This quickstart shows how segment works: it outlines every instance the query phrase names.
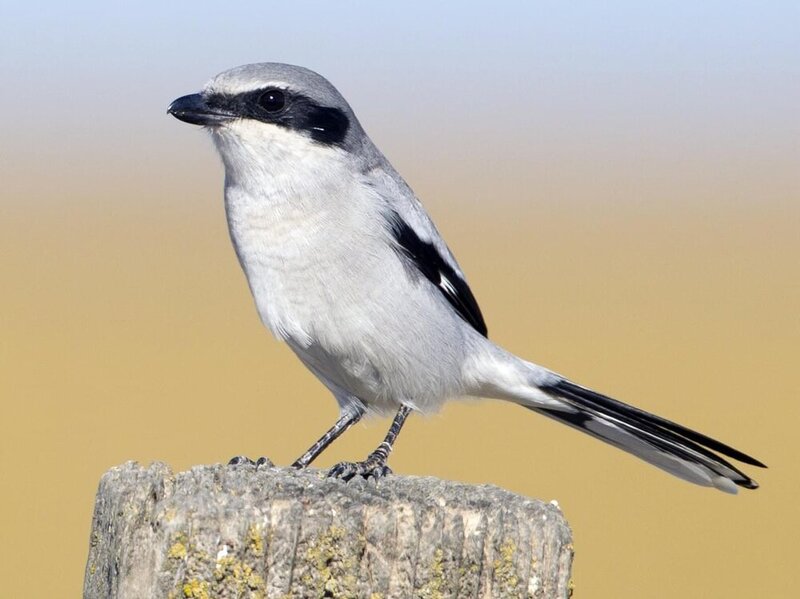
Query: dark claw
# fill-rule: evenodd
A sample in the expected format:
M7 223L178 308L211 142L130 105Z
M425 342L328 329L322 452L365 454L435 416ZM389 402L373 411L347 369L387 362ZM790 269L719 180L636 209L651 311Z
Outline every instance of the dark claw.
M393 472L388 465L383 465L373 470L372 476L377 479L391 475Z
M236 456L230 459L228 463L229 466L234 466L247 464L248 465L257 465L253 460L246 456L240 455L241 456Z
M328 473L328 477L337 478L345 481L349 481L355 477L360 476L366 479L379 479L392 473L392 471L386 464L376 460L368 458L367 460L360 462L341 462L332 467Z
M274 467L274 464L269 458L261 456L255 463L256 467L259 468L264 467L269 468Z
M328 473L328 477L334 478L338 478L342 479L346 481L353 477L353 472L354 464L349 462L342 462L335 465L330 469Z

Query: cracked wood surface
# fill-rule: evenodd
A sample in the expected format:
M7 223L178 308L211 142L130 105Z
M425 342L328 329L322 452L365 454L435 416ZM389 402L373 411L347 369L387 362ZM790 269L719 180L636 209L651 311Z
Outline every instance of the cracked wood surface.
M374 599L405 598L446 598L567 597L571 594L570 572L573 553L569 526L555 504L531 500L489 485L470 485L436 479L392 475L376 482L359 479L347 483L325 477L322 471L246 466L200 466L175 474L161 462L145 468L132 462L111 469L102 477L96 499L84 587L84 599L355 597Z

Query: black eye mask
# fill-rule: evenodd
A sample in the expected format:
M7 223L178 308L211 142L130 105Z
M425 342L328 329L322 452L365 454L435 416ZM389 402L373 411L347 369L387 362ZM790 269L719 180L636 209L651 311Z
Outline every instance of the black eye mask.
M307 133L313 140L326 145L338 145L343 142L350 126L350 120L342 110L333 107L321 106L306 96L275 88L269 88L233 95L227 95L219 93L209 94L206 98L207 105L215 110L230 114L239 118L248 118Z

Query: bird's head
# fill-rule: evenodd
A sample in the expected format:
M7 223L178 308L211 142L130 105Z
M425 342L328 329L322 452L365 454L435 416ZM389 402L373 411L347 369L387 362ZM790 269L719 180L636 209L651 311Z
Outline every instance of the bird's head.
M256 63L233 68L214 77L200 92L178 98L168 107L168 113L183 121L208 128L227 167L258 164L306 157L309 153L364 154L368 140L349 105L333 85L317 73L301 67L277 63Z

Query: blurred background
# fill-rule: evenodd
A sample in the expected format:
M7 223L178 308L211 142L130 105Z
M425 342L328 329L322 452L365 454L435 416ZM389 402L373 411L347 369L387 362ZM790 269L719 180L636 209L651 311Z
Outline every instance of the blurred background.
M327 76L350 101L368 132L425 202L466 272L496 343L592 387L698 429L764 460L771 470L753 472L764 488L733 497L684 483L577 432L501 402L453 404L432 418L411 418L390 462L396 472L494 484L528 496L559 501L574 530L576 597L790 597L796 575L800 443L797 436L800 281L800 4L789 2L436 3L202 2L4 4L0 11L0 281L0 464L2 468L0 570L4 597L76 597L80 593L96 484L105 469L128 460L164 460L177 470L245 454L288 465L336 419L336 404L322 386L262 327L228 239L222 201L222 169L205 134L164 114L170 100L197 90L215 73L246 62L279 61L305 65ZM383 437L388 420L357 427L321 457L318 466L363 457Z

